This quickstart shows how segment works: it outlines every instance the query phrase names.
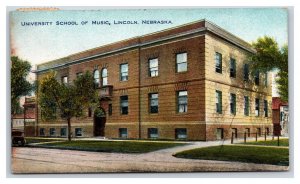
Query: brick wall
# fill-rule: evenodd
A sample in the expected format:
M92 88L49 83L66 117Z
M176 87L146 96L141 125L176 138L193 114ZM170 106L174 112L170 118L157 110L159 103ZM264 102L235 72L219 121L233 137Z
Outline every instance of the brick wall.
M162 41L144 46L136 47L122 51L104 55L95 59L71 65L66 68L57 69L57 79L61 80L62 76L68 75L70 83L76 78L76 73L88 71L93 72L97 68L100 72L105 67L108 71L108 84L113 86L113 93L110 100L98 102L106 113L105 137L118 138L120 134L120 128L127 128L127 138L148 138L148 128L158 128L159 139L175 139L175 128L186 128L187 140L216 140L216 128L224 128L224 137L231 135L232 127L237 128L238 132L242 132L247 128L255 130L259 127L266 128L271 128L272 121L271 100L271 76L269 75L267 88L263 84L264 74L260 75L260 86L253 85L253 76L248 83L243 81L243 66L247 61L248 52L233 44L209 32L203 32L165 41ZM93 55L143 43L204 27L207 24L204 21L144 36L122 41L75 54L63 59L71 61ZM83 127L83 136L93 136L93 112L91 117L72 118L72 131L77 127ZM181 90L186 90L188 94L188 111L184 113L177 113L177 93ZM176 73L176 54L187 52L187 72ZM149 113L149 93L158 93L159 105L159 110L157 114ZM49 127L55 127L66 126L66 121L60 120L49 122L42 122L38 116L39 127L45 127L49 132ZM149 59L158 58L158 77L149 77ZM215 96L216 89L222 91L222 114L216 113ZM122 115L120 107L120 96L128 96L129 111L127 115ZM236 116L231 115L229 109L229 93L236 93ZM222 53L222 75L215 72L215 52ZM120 81L120 67L121 63L128 63L128 81ZM230 58L234 58L236 62L236 78L232 78L228 75L230 71L229 62ZM243 110L245 94L250 97L250 116L245 116ZM260 117L255 117L255 98L260 98ZM263 100L267 100L269 104L268 118L263 117ZM112 115L108 115L108 104L112 104ZM38 80L45 74L39 73Z

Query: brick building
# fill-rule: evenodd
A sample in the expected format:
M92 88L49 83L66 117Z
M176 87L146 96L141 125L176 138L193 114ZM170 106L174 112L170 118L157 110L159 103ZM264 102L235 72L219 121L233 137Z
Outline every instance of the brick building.
M36 128L36 102L35 97L26 97L25 100L23 107L24 109L24 135L27 136L33 136L37 135Z
M248 54L255 54L255 50L246 42L214 24L204 19L196 22L102 46L42 64L37 66L37 80L41 79L51 70L57 71L57 79L66 83L70 83L83 72L88 71L93 73L99 92L99 107L95 109L87 109L85 117L72 119L72 135L78 137L104 136L109 138L174 139L199 140L211 140L229 138L232 131L242 137L244 132L262 132L272 130L271 107L272 100L271 93L271 76L266 73L252 72L247 60ZM41 120L40 109L37 118L38 136L66 136L67 125L64 120L45 122Z
M18 129L24 131L26 137L27 136L34 136L36 135L35 131L36 123L35 119L36 117L36 102L34 97L25 97L25 101L23 105L23 113L17 114L12 115L12 123L13 121L12 128L14 129Z
M288 126L289 118L288 103L281 100L280 97L273 97L272 100L272 114L273 128L273 132L275 136L281 135L286 136L288 136Z

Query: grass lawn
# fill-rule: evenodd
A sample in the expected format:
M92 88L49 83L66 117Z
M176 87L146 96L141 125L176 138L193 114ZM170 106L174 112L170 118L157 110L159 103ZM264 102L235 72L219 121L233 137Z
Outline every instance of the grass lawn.
M57 148L58 149L80 150L85 151L106 152L127 153L144 153L154 151L161 149L169 148L181 145L186 145L183 143L170 143L157 142L135 141L94 141L80 140L76 140L78 141L74 141L68 142L68 141L52 143L44 143L46 144L35 145L35 147Z
M177 153L173 156L183 158L195 159L210 160L231 161L235 161L253 163L269 164L276 165L282 165L289 166L289 149L285 148L262 147L248 146L228 146L216 146L189 150Z
M243 143L242 144L258 145L274 146L277 146L278 145L277 138L274 138L274 140L260 141L256 142L254 141ZM280 139L279 142L279 146L289 146L289 139Z
M37 143L47 142L58 141L62 141L67 139L57 138L41 138L27 137L29 138L25 137L26 143L26 144Z

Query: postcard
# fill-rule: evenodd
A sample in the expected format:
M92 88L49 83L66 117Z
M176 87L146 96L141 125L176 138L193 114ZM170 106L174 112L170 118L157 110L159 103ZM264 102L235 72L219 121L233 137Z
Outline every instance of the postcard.
M288 92L288 10L283 8L207 8L163 9L109 9L89 10L29 9L25 8L10 12L11 112L11 129L12 139L11 170L12 174L75 173L170 173L246 171L248 172L289 171L289 115Z

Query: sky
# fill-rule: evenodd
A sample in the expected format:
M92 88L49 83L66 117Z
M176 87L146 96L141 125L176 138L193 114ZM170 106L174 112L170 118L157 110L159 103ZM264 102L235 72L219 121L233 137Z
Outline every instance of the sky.
M11 52L19 57L32 63L33 65L49 61L66 56L71 54L136 36L138 36L195 21L203 19L207 19L235 35L250 43L260 37L266 35L274 37L280 45L287 43L288 35L288 14L286 9L278 8L228 8L224 9L216 8L204 9L165 9L111 10L106 9L102 10L80 11L69 10L59 11L43 11L27 12L13 11L10 15L10 30ZM52 26L22 26L22 22L53 22ZM141 24L143 20L170 20L173 24ZM139 25L114 25L112 21L122 21L120 20L131 21L139 21ZM59 26L55 25L55 21L75 21L80 25L76 26L69 26L65 25ZM106 20L110 21L111 25L92 25L91 22L95 20L97 21ZM88 21L86 25L81 25L81 21Z
M280 8L204 8L192 9L126 9L80 10L42 11L25 12L19 11L14 11L10 12L10 33L11 53L22 59L31 62L34 70L37 64L42 63L70 55L75 53L133 37L138 36L173 27L199 20L205 19L219 26L246 41L250 43L254 41L259 37L266 35L274 37L281 46L287 43L288 37L288 13L286 9ZM141 24L142 20L162 20L171 21L173 24ZM21 26L24 22L28 23L41 22L52 22L52 25L44 26ZM71 21L75 21L79 25L56 25L56 21L66 22ZM113 24L114 21L136 21L140 24ZM111 25L92 25L92 21L109 21ZM28 78L30 81L34 81L36 75L30 74ZM275 86L273 89L273 96L278 96ZM81 22L88 22L82 25Z

